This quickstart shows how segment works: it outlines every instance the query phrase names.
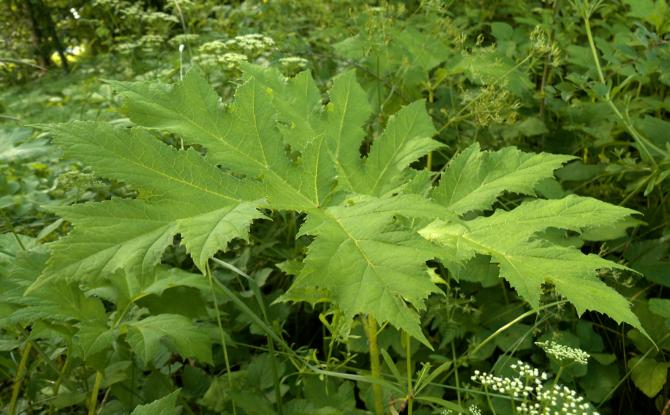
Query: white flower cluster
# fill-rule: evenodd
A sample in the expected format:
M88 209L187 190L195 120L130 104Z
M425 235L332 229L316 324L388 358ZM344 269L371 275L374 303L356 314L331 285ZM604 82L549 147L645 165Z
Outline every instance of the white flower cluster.
M177 47L181 44L192 44L196 42L199 38L199 35L195 34L178 34L171 38L168 42L171 46Z
M494 391L502 394L506 394L514 398L519 398L528 399L538 386L541 387L543 381L548 380L548 375L531 366L520 361L509 366L519 374L519 377L512 378L500 377L487 373L482 373L476 369L471 379Z
M220 59L221 64L228 69L233 69L238 67L240 63L248 61L248 59L246 55L241 54L233 52L229 52L224 54Z
M588 353L578 348L574 348L557 343L553 341L549 341L547 342L536 342L535 344L540 347L549 355L560 362L561 364L565 361L572 361L582 365L586 365L590 356Z
M226 45L223 41L215 40L204 43L200 46L199 45L198 51L203 54L213 55L217 55L222 54L227 50Z
M241 62L252 61L257 61L266 52L270 50L275 44L272 38L259 34L238 35L235 38L224 41L220 40L216 40L204 43L198 48L199 54L194 60L202 66L207 67L214 68L222 66L227 70L236 70Z
M294 56L290 56L279 59L279 63L280 63L284 72L292 75L297 73L303 70L307 67L308 63L306 59L300 57Z
M200 53L194 60L203 67L216 68L221 66L228 70L233 70L237 68L241 62L245 62L249 60L247 56L243 54L235 52L229 52L225 42L218 40L203 43L198 49Z
M141 18L145 23L152 24L159 22L172 23L178 23L179 21L177 17L163 12L152 12L148 13L141 14Z
M282 65L289 66L294 65L304 67L306 66L308 62L306 59L299 57L293 56L289 56L291 57L286 57L279 59L279 61Z
M475 405L470 405L468 409L471 415L482 415L482 413L480 409Z
M497 393L507 395L512 398L517 413L529 415L598 415L586 401L573 390L565 386L555 385L545 388L545 384L549 379L548 374L523 362L519 361L509 366L519 375L513 378L496 376L475 370L472 380Z
M226 47L230 49L241 49L245 54L256 55L271 49L275 44L274 40L267 36L255 33L256 34L239 35L225 42Z
M149 34L142 36L139 40L139 41L142 46L151 47L157 47L162 44L165 40L163 36L151 34Z
M523 402L516 408L520 414L537 415L551 415L555 414L576 415L599 415L598 412L592 410L591 405L586 402L583 397L577 395L575 391L565 386L555 385L548 389L540 388L537 392L536 402L533 403Z

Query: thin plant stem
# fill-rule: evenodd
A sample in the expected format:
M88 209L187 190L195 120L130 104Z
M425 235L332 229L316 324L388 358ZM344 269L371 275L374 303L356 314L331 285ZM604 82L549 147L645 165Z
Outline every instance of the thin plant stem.
M456 386L457 400L459 407L462 403L460 389L460 384L458 371L457 368L454 372L455 386ZM452 360L456 362L456 350L455 345L453 339L451 343L452 355Z
M88 415L96 415L97 399L98 395L102 381L103 377L103 373L97 370L93 388L91 392L88 410Z
M188 30L184 17L183 13L179 4L176 0L174 2L176 10L177 10L182 28L184 34L188 34ZM190 44L187 37L186 42L186 46L188 50L189 56L190 57L192 57L192 52Z
M565 368L565 366L561 365L554 379L553 384L554 388L558 383L560 378Z
M408 333L403 332L402 335L405 342L406 363L407 381L407 415L413 415L413 403L414 397L413 384L412 373L411 346L411 338Z
M60 370L58 378L54 384L53 389L53 396L55 397L58 395L62 382L69 370L70 362L69 354L66 354L64 363ZM52 414L54 410L53 404L50 404L49 413Z
M430 171L432 170L433 158L433 151L431 151L427 154L426 163L426 170ZM428 92L429 94L428 101L432 107L434 102L434 98L433 87L429 80L428 87Z
M227 349L227 344L223 328L219 306L214 287L213 279L209 265L207 262L206 267L206 277L209 283L210 289L214 304L216 317L224 356L224 362L226 367L228 383L230 388L233 389L233 383L231 367ZM234 399L232 399L233 414L237 413Z
M20 248L25 252L26 248L20 238L9 218L5 212L3 211L5 210L0 209L0 213L1 213L5 222L6 223L17 242Z
M488 387L485 387L486 399L490 409L493 414L496 415L495 407L492 402L491 398L491 394L489 392Z
M377 337L377 323L373 316L367 316L366 328L368 339L371 374L372 380L377 380L381 379L381 369ZM375 415L384 415L384 407L382 389L380 383L373 383L372 385L374 401Z
M491 341L498 335L505 331L517 323L530 316L537 313L542 310L566 303L566 300L559 300L542 306L538 308L527 311L508 323L504 325L498 329L478 345L470 352L468 354L471 356L477 353L483 346L487 344Z
M12 393L8 411L8 415L15 415L17 403L21 387L22 382L25 376L27 363L32 347L32 343L28 341L25 344L22 352L21 357L12 388Z
M624 116L612 100L609 87L604 98L606 102L613 112L621 121L626 129L631 135L636 143L638 144L639 150L656 168L658 166L649 149L650 148L659 153L664 155L664 151L659 148L642 136L632 124L627 117ZM589 45L598 76L599 80L603 85L607 85L599 59L597 49L595 45L590 23L590 17L585 14L582 16L584 23Z
M260 288L256 280L240 269L229 263L216 258L212 258L215 262L243 277L247 280L261 311L264 320L268 327L271 327L265 305L260 290ZM280 383L276 358L277 353L274 343L273 337L267 335L268 346L271 352L271 354L273 381L275 388L275 397L277 408L277 413L280 415L283 413L282 404L281 387Z
M636 363L633 367L630 367L626 374L623 376L615 386L611 388L609 392L602 398L600 402L596 407L598 410L613 394L627 379L632 373L635 368L645 360L650 353L658 349L658 346L654 345L645 352ZM662 344L670 335L670 334L665 334L662 338L658 340L658 344ZM627 361L624 365L628 366Z

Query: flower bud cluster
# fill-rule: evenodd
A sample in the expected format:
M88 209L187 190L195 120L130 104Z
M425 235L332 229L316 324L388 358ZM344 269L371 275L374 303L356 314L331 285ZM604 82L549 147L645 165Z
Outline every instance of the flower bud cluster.
M204 43L198 47L199 55L193 59L204 68L213 68L222 67L228 71L233 71L237 69L241 62L255 61L261 57L264 53L268 52L274 47L275 43L272 38L259 34L249 34L245 35L241 35L225 41L220 40L216 40Z
M573 390L565 386L558 385L546 386L550 378L546 373L523 362L519 361L509 367L518 374L514 377L496 376L476 370L471 378L475 382L480 384L488 390L511 397L517 413L528 415L598 415L587 401Z
M519 413L524 414L551 415L555 414L576 415L599 415L598 412L592 410L591 405L585 401L583 397L577 395L575 391L565 386L558 385L554 385L550 388L546 389L542 388L538 390L537 401L531 407L528 403L523 410L522 406L526 403L523 403L518 407Z
M470 405L468 409L471 415L482 415L482 413L480 409L475 405Z
M240 35L226 41L225 46L229 49L237 49L248 55L258 55L271 49L275 44L274 40L267 36L255 33L254 34Z
M530 40L531 50L536 53L542 55L548 55L550 59L550 63L554 66L559 66L561 63L561 52L556 43L553 42L541 26L536 26L530 35Z
M567 361L575 362L581 365L586 365L590 356L588 353L578 348L574 348L551 341L547 342L536 342L535 344L540 347L549 355L558 361L562 364Z
M291 74L295 74L301 71L307 67L308 63L306 59L300 57L294 56L290 56L279 59L279 61L285 73Z

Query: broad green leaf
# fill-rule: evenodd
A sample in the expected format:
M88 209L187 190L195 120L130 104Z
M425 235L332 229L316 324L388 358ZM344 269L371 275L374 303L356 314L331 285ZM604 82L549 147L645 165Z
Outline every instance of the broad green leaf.
M43 273L33 288L38 286L53 278L74 280L104 274L110 274L120 269L131 270L142 273L150 272L159 261L166 246L172 242L173 235L177 233L175 212L165 206L149 204L140 200L112 200L100 203L90 203L57 209L55 212L74 224L75 228L68 236L50 244L51 256Z
M138 321L127 323L127 340L134 352L138 354L145 364L151 361L159 351L162 339L167 337L171 340L179 354L184 357L191 357L207 363L212 363L211 342L208 331L203 329L184 316L175 314L160 314L154 316L150 316Z
M214 165L208 162L192 149L180 151L161 142L157 138L143 130L115 128L107 124L91 122L73 122L49 126L49 130L54 136L55 143L64 149L64 154L68 157L74 157L92 167L97 174L108 178L123 181L140 191L141 197L175 200L187 200L196 205L206 202L210 205L230 204L259 199L261 189L251 182L241 180L223 172Z
M578 232L626 220L634 211L588 198L569 196L558 200L538 200L524 203L510 211L497 210L493 215L459 223L438 220L419 231L423 236L439 244L445 249L441 256L446 264L456 268L477 254L489 255L499 265L500 275L509 281L519 294L535 308L539 306L543 284L550 283L574 305L580 315L587 309L602 312L619 322L626 322L641 329L640 322L630 308L628 301L615 290L609 287L598 278L598 270L606 268L627 269L622 266L594 255L585 255L576 248L559 245L541 238L541 233L550 227Z
M666 319L670 319L670 300L661 298L651 298L648 303L649 305L649 310L653 313Z
M442 44L434 42L431 35L419 32L410 26L400 32L396 35L397 43L397 53L403 53L403 58L410 61L413 65L417 65L427 73L428 71L446 60L450 57L448 50Z
M75 225L75 230L66 238L51 245L53 255L38 284L54 277L71 279L89 274L112 273L119 269L135 269L143 273L149 272L159 261L163 251L176 233L181 233L185 244L196 265L204 272L206 261L218 251L226 249L228 242L235 238L246 239L250 222L264 216L254 208L261 201L251 202L255 198L262 197L261 186L257 183L239 179L224 173L191 149L180 151L164 144L146 132L113 128L104 124L75 122L51 127L56 143L63 147L66 155L77 156L105 177L125 181L140 191L140 197L148 200L119 200L61 208L54 210Z
M64 282L52 283L47 284L29 293L23 293L44 269L48 256L43 249L37 248L29 251L21 251L17 253L15 263L6 282L14 284L14 288L3 292L3 302L16 306L15 310L6 317L5 321L13 324L18 323L30 324L40 320L46 320L53 322L73 323L80 322L94 322L98 324L106 322L105 309L100 299L86 295L76 284Z
M194 148L178 151L142 129L115 129L96 123L75 123L53 127L57 142L70 158L78 158L103 177L125 182L140 192L137 200L116 200L54 209L74 226L73 232L51 246L51 255L41 279L62 278L75 279L104 274L120 287L117 302L129 303L147 294L153 273L165 248L178 233L196 265L203 272L209 259L235 238L246 238L252 221L263 217L256 207L305 212L308 217L298 235L314 236L298 276L284 300L331 301L349 318L369 314L382 323L390 323L427 344L418 320L428 294L439 292L427 271L426 261L439 257L454 272L476 255L491 257L503 276L533 305L537 307L544 283L549 283L574 303L580 313L591 308L640 327L624 298L597 278L597 269L622 267L593 255L586 256L561 239L558 228L601 239L608 229L626 228L631 211L586 198L568 197L560 200L524 202L516 209L466 221L457 216L489 210L505 191L533 197L541 181L552 178L554 170L573 157L544 154L526 154L514 148L485 153L475 144L452 160L431 196L432 174L411 169L409 165L440 145L431 138L435 130L421 100L413 103L393 114L364 157L361 153L372 108L352 69L332 79L327 104L323 106L319 90L308 71L287 80L276 70L243 64L244 79L227 108L220 108L216 94L197 71L190 72L184 81L171 88L161 84L115 83L125 97L130 119L145 128L172 133ZM158 347L156 330L152 330L148 347ZM130 328L136 349L143 337ZM431 56L425 55L421 64L431 65ZM602 301L589 302L590 296L598 296Z
M349 185L352 191L356 193L381 196L405 183L402 173L412 163L429 152L443 146L431 138L435 131L432 122L425 109L425 102L421 100L404 107L390 118L384 131L374 142L370 151L365 159L357 169L350 170L348 175L343 179L349 179ZM355 165L359 160L351 160L350 164Z
M356 81L356 75L354 70L349 70L334 78L332 87L329 92L330 101L327 106L322 128L325 135L331 153L339 174L344 176L344 180L347 180L347 176L351 175L353 170L359 169L362 162L359 150L365 136L365 132L362 127L371 115L371 109L368 103L365 92Z
M245 73L263 85L269 93L269 97L277 113L277 127L281 132L285 144L289 145L293 151L304 152L306 146L323 133L318 130L318 120L321 115L321 94L309 71L304 71L289 79L285 79L278 70L271 68L265 68L255 65L243 64L242 68Z
M231 136L231 121L224 117L224 112L219 104L219 97L200 72L196 70L188 71L182 82L173 87L159 83L133 82L109 82L126 98L125 106L131 121L148 128L170 131L181 136L188 143L196 143L204 145L208 151L208 158L227 167L253 175L263 170L265 166L259 150L259 142L242 142ZM248 95L254 85L249 85L238 91L239 96ZM235 112L236 108L231 108L229 112Z
M79 329L73 341L74 353L85 360L94 355L110 347L118 335L118 330L111 329L106 325L99 322L80 323Z
M75 225L75 229L65 238L50 244L52 255L38 284L55 277L72 279L115 273L118 269L132 270L142 273L150 273L154 266L158 264L164 250L172 241L174 234L181 233L188 251L193 257L194 262L203 272L207 260L219 250L225 250L229 241L235 238L246 239L251 220L264 217L251 203L243 202L237 205L211 210L204 204L197 206L190 203L170 202L148 203L141 200L117 200L98 203L91 203L54 209L59 214Z
M177 408L177 401L180 391L179 389L167 395L150 403L142 405L138 405L130 415L177 415L182 412Z
M628 365L631 371L631 377L635 386L647 396L651 398L655 397L663 388L667 379L667 374L670 363L664 362L660 362L653 358L636 356L629 360Z
M574 157L559 155L525 153L511 146L495 152L481 151L478 144L473 144L451 160L448 165L432 195L433 199L459 214L463 214L475 210L489 210L498 197L505 192L509 192L535 196L535 188L542 180L553 177L553 172Z
M421 332L417 311L425 309L424 301L431 293L439 291L426 272L425 262L435 256L436 252L417 234L401 228L396 229L392 224L394 215L430 215L430 203L417 197L404 196L390 199L371 198L348 206L334 207L318 212L311 213L301 229L301 234L315 235L316 239L309 247L305 265L288 294L290 299L291 291L316 287L326 290L329 298L336 303L349 318L359 314L373 315L379 322L388 322L410 334L428 345L428 342Z
M256 208L254 203L240 203L240 204L221 208L200 215L182 218L177 221L177 228L184 239L184 243L194 262L204 272L207 261L218 251L226 247L233 238L247 239L250 224L253 219L266 218Z
M114 303L118 309L125 309L130 303L134 303L150 295L162 295L165 290L178 287L189 287L205 292L209 292L210 288L206 278L201 274L195 274L176 268L170 268L159 266L152 272L143 274L135 272L119 272L107 276L109 286L101 283L96 293L107 300ZM106 295L101 292L102 290L113 293L110 295Z

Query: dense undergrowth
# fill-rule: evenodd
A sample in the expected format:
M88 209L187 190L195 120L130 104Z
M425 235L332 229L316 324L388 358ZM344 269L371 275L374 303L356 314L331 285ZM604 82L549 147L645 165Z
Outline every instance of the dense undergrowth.
M339 1L247 1L222 5L215 1L34 1L50 8L65 42L85 51L70 60L68 73L31 59L25 33L12 20L22 12L21 3L8 0L0 26L9 45L0 56L0 291L0 403L3 413L89 413L384 414L669 413L670 392L667 380L670 327L667 178L670 174L670 9L665 0L448 1L377 2Z

